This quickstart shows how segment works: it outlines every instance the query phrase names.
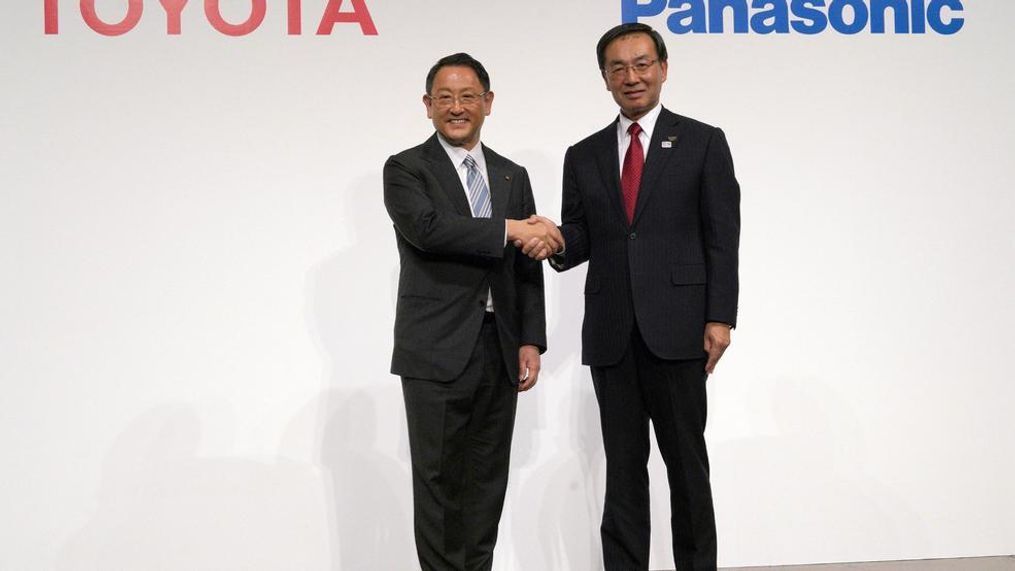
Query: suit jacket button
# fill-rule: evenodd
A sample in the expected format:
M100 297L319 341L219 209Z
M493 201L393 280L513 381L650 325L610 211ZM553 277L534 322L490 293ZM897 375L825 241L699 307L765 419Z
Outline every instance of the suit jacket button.
M635 240L637 236L636 232L631 232L629 235L629 239L631 240Z

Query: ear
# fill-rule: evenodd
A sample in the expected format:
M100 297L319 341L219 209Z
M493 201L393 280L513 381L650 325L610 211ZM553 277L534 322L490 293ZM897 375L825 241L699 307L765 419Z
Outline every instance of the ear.
M660 62L661 74L661 83L666 81L668 72L668 61Z
M431 119L433 118L432 113L431 101L427 94L422 95L422 102L426 108L427 118Z
M491 113L493 101L495 95L493 91L488 91L484 98L484 115L488 117Z
M604 82L605 87L608 91L612 91L610 87L609 81L606 73L605 70L601 70L601 76Z

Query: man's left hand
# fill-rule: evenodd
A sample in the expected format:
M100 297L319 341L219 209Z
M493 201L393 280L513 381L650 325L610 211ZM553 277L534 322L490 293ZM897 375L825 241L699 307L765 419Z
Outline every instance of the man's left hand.
M518 391L523 392L529 390L536 384L541 366L541 359L538 347L531 345L522 345L519 350L519 378Z
M716 322L710 322L706 324L704 336L704 349L707 353L708 357L705 368L706 373L710 375L714 372L714 368L731 342L730 327L728 324Z

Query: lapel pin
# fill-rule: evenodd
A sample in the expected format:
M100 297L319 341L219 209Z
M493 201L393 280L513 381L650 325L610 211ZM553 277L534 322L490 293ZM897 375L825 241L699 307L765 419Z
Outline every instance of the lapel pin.
M510 175L505 175L504 178L506 181L510 181L511 179Z
M662 141L661 143L661 147L665 149L672 148L673 144L672 141Z

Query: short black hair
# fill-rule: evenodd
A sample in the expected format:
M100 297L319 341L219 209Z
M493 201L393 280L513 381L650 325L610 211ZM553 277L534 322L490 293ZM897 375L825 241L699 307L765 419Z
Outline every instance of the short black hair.
M456 53L442 58L435 63L428 72L426 79L426 93L430 93L433 87L434 79L439 70L444 67L455 66L469 67L475 72L485 92L490 90L490 78L485 68L482 64L467 53Z
M608 45L618 38L629 35L639 33L646 33L654 42L658 58L660 62L666 62L668 57L666 46L661 35L650 26L642 23L625 23L616 26L607 31L599 40L596 46L599 69L605 73L605 52Z

